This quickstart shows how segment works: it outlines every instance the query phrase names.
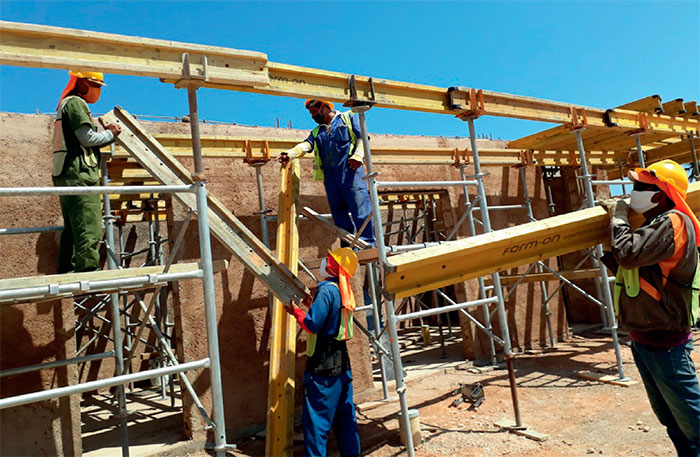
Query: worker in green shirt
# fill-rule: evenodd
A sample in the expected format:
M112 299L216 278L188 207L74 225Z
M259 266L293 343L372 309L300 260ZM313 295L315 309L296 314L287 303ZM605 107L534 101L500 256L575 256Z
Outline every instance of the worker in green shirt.
M99 182L100 147L110 144L122 130L117 124L104 125L105 131L98 132L91 115L88 105L98 101L104 81L103 74L97 72L69 71L70 79L61 96L57 108L54 139L52 177L55 186L96 186ZM60 240L58 267L58 273L93 271L99 269L99 259L98 245L102 237L102 214L100 194L86 194L84 195L61 195L60 201L64 224L64 228Z

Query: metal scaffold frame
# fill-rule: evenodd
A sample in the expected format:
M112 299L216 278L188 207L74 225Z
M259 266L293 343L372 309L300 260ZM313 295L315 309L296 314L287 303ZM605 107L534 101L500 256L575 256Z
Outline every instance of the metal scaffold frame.
M108 265L110 270L119 269L115 253L113 219L110 206L109 194L140 194L195 193L201 262L198 269L182 273L167 273L183 239L187 223L181 230L178 240L162 273L100 281L80 280L65 284L51 283L46 286L0 290L0 299L12 299L14 303L20 303L39 294L48 297L86 293L96 289L118 290L127 287L139 287L182 279L199 278L203 283L208 357L196 361L179 363L151 313L159 294L157 288L148 307L136 296L144 315L126 358L128 364L147 320L158 337L160 348L167 356L172 365L128 374L124 373L125 357L123 352L121 314L118 294L112 291L109 295L113 351L4 371L0 375L9 376L45 368L100 359L113 356L115 361L115 376L103 379L0 399L0 409L17 406L113 386L117 387L118 410L123 456L129 456L129 443L126 415L125 385L133 382L178 374L214 434L215 443L207 447L216 451L217 457L222 457L236 445L227 444L224 413L215 298L206 184L202 162L196 92L201 82L190 77L188 60L184 55L183 77L179 82L180 87L187 87L195 171L192 185L126 186L109 186L106 162L102 162L102 186L82 187L14 188L0 188L0 196L19 196L103 194ZM209 367L212 396L212 413L210 419L184 372ZM155 241L156 234L150 226L150 253L153 258L159 257L160 244ZM129 326L124 329L129 333Z
M101 306L109 304L114 351L83 356L59 363L74 363L114 356L117 377L0 400L0 408L108 386L117 385L124 455L128 455L128 438L124 421L124 385L151 376L163 376L209 366L213 405L214 449L220 457L230 446L226 442L210 236L210 228L216 237L229 236L227 245L245 264L242 247L254 249L256 258L245 265L270 289L271 311L279 314L279 303L273 304L272 293L282 303L308 292L295 274L297 261L290 257L295 273L269 254L269 237L260 166L256 165L262 242L252 237L218 201L207 201L197 101L197 88L204 87L303 98L318 98L346 102L359 117L376 240L376 264L368 263L368 290L373 304L358 308L372 311L374 327L370 332L361 325L379 356L384 396L388 400L386 362L392 361L403 429L409 430L408 400L396 325L400 322L458 310L489 336L491 363L496 361L496 343L503 347L513 402L515 423L505 428L523 430L513 367L513 358L500 273L489 268L490 286L479 273L479 299L457 304L440 289L432 289L435 304L439 296L448 305L401 314L396 311L394 299L415 294L421 288L414 284L389 292L388 275L396 273L387 253L432 246L440 241L426 238L424 243L410 246L386 246L379 197L379 187L417 188L432 185L462 187L465 196L464 213L447 239L451 239L466 219L470 234L475 236L478 222L484 235L493 232L489 210L524 208L530 221L534 219L523 168L521 172L525 199L524 205L488 206L474 120L485 114L562 124L546 139L537 134L520 140L522 148L488 151L500 165L580 165L587 208L594 207L593 186L606 183L594 181L588 171L589 157L583 147L582 129L604 136L628 135L623 141L615 137L616 144L625 145L634 137L640 165L645 161L640 133L648 133L657 154L670 149L686 154L683 135L688 135L690 151L697 163L695 147L700 125L695 119L638 107L641 101L608 110L462 87L443 88L357 76L269 62L265 54L238 50L0 21L3 41L0 45L0 64L97 71L155 77L187 90L195 171L190 180L175 168L155 177L166 185L109 187L105 172L103 186L87 188L0 189L0 196L98 193L105 194L105 222L109 269L116 270L120 264L114 249L114 231L108 194L194 192L199 227L201 263L197 269L174 273L169 271L172 257L160 271L135 277L54 284L14 291L16 299L41 295L62 296L99 289L108 293ZM457 148L449 154L460 168L461 180L437 182L378 182L369 142L365 113L373 106L454 115L468 123L474 176L467 176ZM197 277L203 280L208 358L178 365L167 341L167 317L163 319L165 335L150 314L160 295L156 291L147 306L139 296L120 311L117 289L125 287L158 286L165 281ZM130 361L147 320L158 336L157 348L175 365L124 375L124 362ZM612 331L620 379L624 379L607 272L600 263L599 301L578 289L600 306L604 325ZM125 320L125 337L130 342L128 354L123 355L120 315L137 302L146 316L137 325ZM162 259L158 237L158 216L156 208L155 225L149 228L149 258ZM540 284L551 346L555 345L548 304L551 297L543 280ZM620 157L603 150L595 151L596 165L621 164ZM386 163L412 163L398 150L386 148ZM530 265L537 273L551 272L573 287L577 287L540 261ZM137 139L147 144L145 155L154 155L160 144L151 136ZM415 150L408 154L445 158L445 150ZM493 333L489 304L496 307L500 337ZM483 325L466 310L476 306L483 310ZM405 433L408 456L415 455L411 433ZM386 332L381 329L380 296L384 298ZM560 146L571 142L570 130L576 134L577 151ZM130 123L130 118L115 107L117 122ZM594 247L594 264L602 256L602 245ZM550 150L532 146L548 143L560 145ZM252 155L251 141L245 141L246 158ZM186 377L181 374L183 383L198 401ZM469 199L468 186L477 188L474 200ZM264 139L264 151L269 159L271 145ZM124 56L113 56L115 42ZM46 43L51 43L52 54L46 57ZM679 143L663 141L680 135ZM478 203L480 218L473 218ZM285 148L282 141L271 148ZM387 331L390 348L384 346ZM310 273L302 262L298 266ZM696 162L694 174L700 175Z

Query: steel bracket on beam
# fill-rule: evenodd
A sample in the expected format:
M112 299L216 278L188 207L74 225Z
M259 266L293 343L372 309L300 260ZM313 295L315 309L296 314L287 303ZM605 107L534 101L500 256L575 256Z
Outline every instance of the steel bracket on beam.
M461 87L457 86L448 87L449 104L451 110L461 110L463 111L455 116L462 120L466 120L480 117L481 115L485 114L485 104L483 94L483 90L479 89Z
M366 106L370 107L377 103L376 98L373 80L370 76L368 80L370 92L369 96L370 96L369 100L359 100L357 90L356 76L353 74L348 77L348 85L350 96L349 100L342 105L348 107L353 107Z

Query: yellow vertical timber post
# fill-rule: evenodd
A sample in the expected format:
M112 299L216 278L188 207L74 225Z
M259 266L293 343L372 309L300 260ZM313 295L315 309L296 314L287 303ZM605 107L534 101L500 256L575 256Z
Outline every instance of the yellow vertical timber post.
M296 342L296 320L283 309L284 304L275 297L271 311L271 342L269 372L268 407L266 434L266 456L292 456L293 441L295 374ZM296 275L298 269L298 250L299 236L297 222L300 168L299 161L295 160L282 168L279 200L277 238L276 246L278 258Z

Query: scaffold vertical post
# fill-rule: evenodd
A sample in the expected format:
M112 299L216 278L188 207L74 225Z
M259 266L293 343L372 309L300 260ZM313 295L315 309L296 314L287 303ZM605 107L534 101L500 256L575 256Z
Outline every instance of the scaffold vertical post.
M119 297L117 293L110 293L110 309L114 348L115 368L116 377L124 374L124 362L121 329L121 317L119 303ZM121 429L122 443L122 453L123 457L129 457L129 441L127 421L127 410L124 383L115 387L118 403L118 408L119 428ZM110 194L103 194L103 205L105 229L105 241L107 245L107 250L114 252L114 230L113 217L111 213ZM102 185L109 186L109 178L106 159L103 157L100 164ZM113 270L119 268L111 255L107 255L108 269ZM109 148L113 156L114 152L114 142Z
M517 388L513 374L512 357L512 351L501 283L499 272L491 274L493 287L493 292L497 299L496 303L499 320L499 325L503 342L504 356L509 373L510 389L512 394L515 422L515 427L522 427L519 405L517 394ZM477 191L479 199L479 205L482 218L483 229L486 234L492 231L488 206L483 179L484 175L481 170L480 160L476 138L474 122L474 117L467 118L471 146L475 178L477 182Z
M199 127L197 99L197 87L191 83L187 88L189 107L192 143L195 171L193 176L196 186L196 194L201 264L203 272L203 289L206 320L208 352L210 360L210 378L212 397L212 418L215 425L215 450L218 457L224 457L227 448L220 359L219 354L218 327L216 307L208 213L207 193L201 149L201 139Z
M549 296L546 281L539 281L542 299L545 312L549 338L551 347L555 348L555 339L551 319L551 314L549 306ZM525 167L520 167L520 173L527 215L529 221L534 222L535 220L527 186ZM536 263L536 273L542 273L543 269L539 263Z
M641 168L645 168L645 161L644 150L643 152L640 136L640 134L636 134L635 137L637 152L638 157L639 165ZM620 176L621 179L624 179L624 176Z
M614 313L612 296L610 290L610 284L606 266L600 260L603 255L603 248L600 244L595 246L595 255L593 261L600 270L601 274L600 279L600 288L602 292L601 297L607 312L608 324L612 337L616 356L619 380L627 380L624 374L624 370L622 362L618 336L616 318ZM588 167L587 160L580 129L577 129L575 133L579 151L581 165L583 173L583 180L586 197L587 208L591 208L595 206L594 194Z
M359 118L363 145L365 153L365 158L372 210L372 214L375 237L379 258L379 271L381 283L384 284L384 265L387 261L383 227L379 204L379 200L375 174L373 168L365 114L371 107L367 104L353 107L353 111L357 113ZM406 449L409 457L415 457L414 445L410 427L407 397L397 331L397 323L394 308L394 301L385 299L386 316L394 365L395 383L401 409L400 421L404 431Z
M467 213L467 218L470 235L475 237L476 233L476 228L474 222L474 217L472 213L472 208L470 208L470 201L467 185L462 185L465 199L465 210ZM484 327L491 331L493 330L490 313L487 304L481 305L484 322ZM497 362L495 344L493 339L488 337L491 360L491 365L495 366ZM482 276L478 277L479 293L480 299L486 299L486 290L484 280ZM467 178L465 170L466 165L462 164L459 168L462 182L466 182Z

